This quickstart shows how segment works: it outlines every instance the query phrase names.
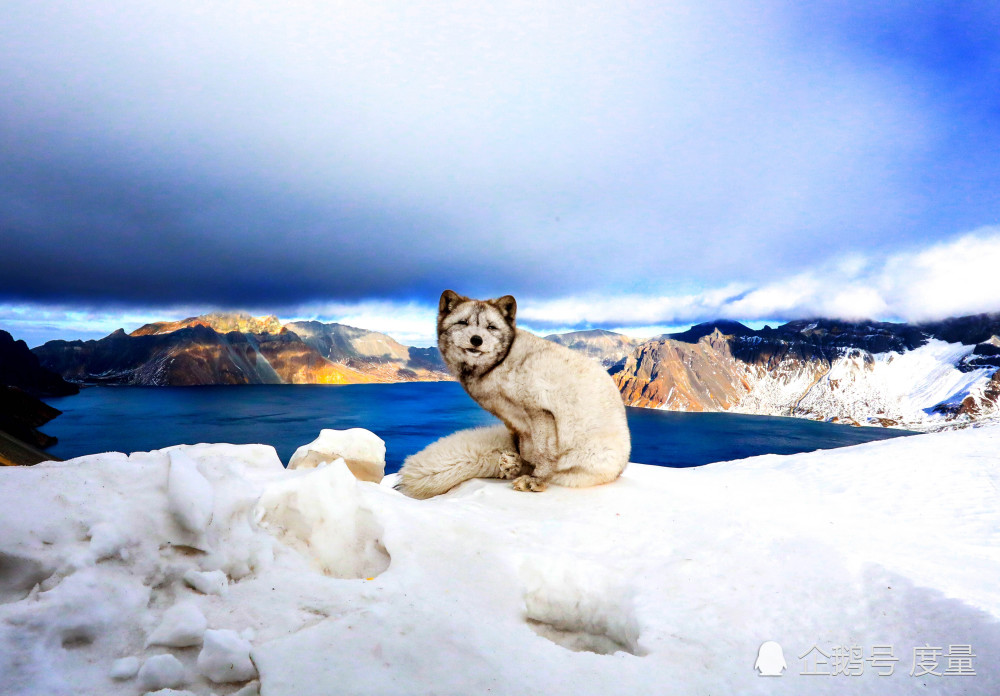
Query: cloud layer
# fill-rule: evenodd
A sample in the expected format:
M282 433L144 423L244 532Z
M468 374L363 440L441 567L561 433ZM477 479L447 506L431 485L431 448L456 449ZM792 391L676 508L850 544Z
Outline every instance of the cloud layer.
M921 248L880 257L854 255L833 260L811 270L759 284L734 283L691 294L570 295L556 299L519 295L518 323L540 334L586 328L606 328L638 337L648 337L712 319L727 318L755 324L818 317L918 322L985 312L1000 312L1000 285L996 281L996 269L1000 267L1000 227L989 227ZM147 311L94 309L84 311L70 307L32 303L0 305L0 325L33 346L55 338L97 338L123 326L128 332L148 322L184 318L219 308L210 306L172 307ZM276 312L283 321L310 320L332 321L386 333L407 345L435 345L436 294L423 302L370 301L302 304L289 306L233 306L259 314Z
M967 2L960 13L944 14L929 3L900 3L888 9L829 3L678 2L324 3L101 1L62 3L32 0L6 3L0 65L0 300L87 306L298 306L313 303L426 302L447 286L475 295L513 294L553 302L564 297L622 295L672 298L649 316L682 315L696 305L756 308L776 304L760 293L725 299L771 285L769 279L823 277L824 258L880 258L960 230L997 222L1000 175L998 113L996 11L987 3Z
M919 249L901 252L880 258L854 255L823 263L810 270L761 284L732 284L689 295L660 296L636 295L603 298L595 295L565 298L522 306L520 320L540 326L642 327L663 324L685 324L723 317L743 321L783 320L817 317L888 320L917 322L985 312L1000 312L1000 287L996 269L1000 268L1000 227L989 227Z

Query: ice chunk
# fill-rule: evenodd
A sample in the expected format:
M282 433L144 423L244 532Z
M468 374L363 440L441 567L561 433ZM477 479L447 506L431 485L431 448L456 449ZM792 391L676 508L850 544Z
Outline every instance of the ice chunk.
M201 644L207 625L207 621L200 609L194 604L190 602L182 602L173 606L165 612L159 625L147 639L146 646L159 645L174 647L186 647Z
M386 450L384 441L370 431L360 428L353 428L346 430L323 429L316 440L298 448L289 461L288 469L315 468L342 459L357 479L378 483L384 475Z
M210 630L205 631L203 647L197 659L197 665L200 673L215 683L243 682L257 678L257 671L250 657L251 643L239 635L236 631L226 629Z
M113 680L126 680L131 679L136 676L140 666L140 661L138 657L130 656L115 661L112 665L109 675Z
M224 595L228 589L228 583L226 574L220 570L211 571L205 572L193 570L189 570L183 576L184 582L196 590L207 595Z
M169 509L174 518L182 528L195 534L202 534L212 519L214 503L214 496L212 486L199 470L194 460L181 450L171 450L169 454L170 462L168 481L168 503Z
M171 654L163 654L148 658L138 672L139 685L143 688L150 691L166 688L172 688L182 685L185 681L185 671L181 662Z
M388 567L390 559L381 539L384 530L372 512L364 503L359 489L362 485L351 474L343 462L335 462L330 465L291 479L273 484L262 495L257 507L257 516L261 525L275 532L279 537L311 558L324 573L340 578L369 578L378 575Z

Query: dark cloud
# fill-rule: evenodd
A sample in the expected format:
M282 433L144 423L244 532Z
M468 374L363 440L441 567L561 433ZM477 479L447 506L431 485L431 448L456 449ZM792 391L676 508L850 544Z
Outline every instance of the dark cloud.
M199 9L156 3L80 2L67 7L35 0L7 4L0 59L0 301L275 306L334 300L434 298L444 286L481 296L510 292L547 299L568 295L688 291L800 272L839 254L889 252L997 221L998 113L996 46L977 23L995 11L973 4L953 20L916 2L874 19L847 4L823 3L807 11L779 3L752 10L728 1L674 5L505 4L445 12L433 3L409 3L393 8L355 4L275 9L268 3L213 4Z

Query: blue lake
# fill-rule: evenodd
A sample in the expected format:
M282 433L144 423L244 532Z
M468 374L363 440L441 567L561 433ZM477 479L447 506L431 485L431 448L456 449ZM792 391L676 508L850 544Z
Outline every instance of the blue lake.
M318 385L171 387L91 387L76 395L45 400L65 413L42 428L60 440L48 453L63 459L106 451L146 451L174 445L204 442L263 443L273 445L285 463L297 447L314 439L322 428L344 429L358 426L373 431L387 443L387 473L398 470L406 456L455 430L498 422L470 399L456 382L331 386ZM785 454L844 446L910 434L905 431L855 427L790 418L713 413L680 413L628 408L633 461L672 467L686 467L768 453Z

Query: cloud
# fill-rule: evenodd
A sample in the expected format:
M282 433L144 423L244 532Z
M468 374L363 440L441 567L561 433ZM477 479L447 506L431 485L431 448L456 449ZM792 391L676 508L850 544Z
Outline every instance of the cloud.
M338 3L217 3L85 0L68 5L34 0L7 3L0 48L0 275L0 300L143 306L184 304L293 306L321 302L423 302L449 286L474 296L513 294L547 300L568 296L634 294L674 298L648 313L694 315L701 287L746 288L808 271L820 259L856 253L870 257L926 242L937 229L967 229L996 219L995 98L977 88L990 83L986 69L934 71L917 59L935 53L913 38L902 53L857 43L871 24L863 11L825 2L804 16L794 3L678 2ZM912 11L891 14L891 30L930 24ZM959 72L976 100L942 89ZM963 26L993 26L971 11ZM987 35L984 56L996 55Z
M781 320L817 317L890 320L916 322L984 312L1000 312L1000 285L996 281L996 269L1000 267L1000 227L987 227L921 248L876 258L853 255L817 266L808 271L754 286L732 285L679 296L630 295L609 297L591 295L521 304L520 320L539 326L643 327L656 324L674 324L724 318L746 321Z
M1000 312L1000 286L994 281L1000 264L1000 227L987 227L919 248L880 257L852 255L834 259L811 270L759 284L736 283L675 295L629 294L607 295L570 295L555 299L526 295L518 297L518 324L539 335L588 328L605 328L641 338L682 330L695 323L720 318L734 319L755 326L794 319L819 317L918 322L985 312ZM121 327L129 331L152 321L175 320L225 308L193 305L143 309L121 308L115 310L34 303L0 304L0 326L33 346L52 339L97 338ZM340 323L385 333L405 344L425 347L435 345L436 294L423 301L323 302L283 306L233 305L256 315L275 312L283 321L312 320Z

